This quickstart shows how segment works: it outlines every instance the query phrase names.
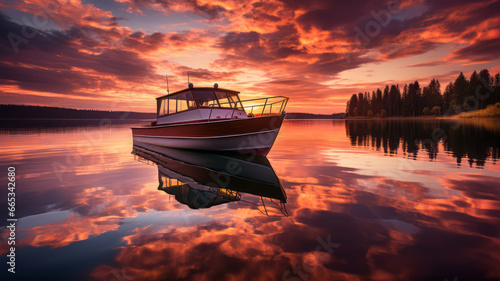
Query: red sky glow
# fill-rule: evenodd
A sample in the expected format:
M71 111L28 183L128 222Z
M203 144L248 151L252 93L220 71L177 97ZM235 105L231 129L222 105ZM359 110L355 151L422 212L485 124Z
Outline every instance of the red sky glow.
M278 95L290 96L287 112L306 112L328 114L345 111L345 101L354 93L372 91L387 84L405 84L416 80L425 85L434 77L440 80L442 88L462 71L468 77L473 70L489 69L493 73L500 71L500 0L479 1L381 0L370 1L284 0L261 1L247 0L105 0L99 1L81 0L7 1L0 2L0 46L2 50L0 65L0 103L40 105L105 110L128 110L154 113L156 104L154 98L166 93L165 73L169 75L170 91L186 88L188 71L192 71L191 80L195 86L208 86L217 83L222 87L241 91L242 98Z

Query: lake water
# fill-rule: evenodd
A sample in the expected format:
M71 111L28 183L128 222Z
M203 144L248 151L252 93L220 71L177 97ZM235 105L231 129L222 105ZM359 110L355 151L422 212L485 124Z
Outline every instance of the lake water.
M500 168L497 162L500 155L500 123L492 120L472 121L402 120L398 121L286 120L276 142L266 160L245 155L237 157L178 151L155 151L133 147L130 126L121 124L102 127L30 128L0 131L2 181L0 225L1 280L356 280L500 280ZM16 224L15 275L8 272L9 236L7 202L7 170L10 165L16 168Z

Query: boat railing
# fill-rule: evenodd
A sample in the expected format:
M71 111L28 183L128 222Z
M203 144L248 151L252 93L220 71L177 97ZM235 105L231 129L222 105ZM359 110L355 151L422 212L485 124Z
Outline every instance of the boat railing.
M236 110L245 110L247 116L252 117L272 115L278 115L282 114L285 110L289 98L282 96L276 96L272 97L260 98L233 102L220 103L220 107L225 108L233 108L230 118L233 118ZM214 108L219 108L219 106L214 106L210 105L209 122L212 116L212 112ZM229 118L229 114L225 117Z
M270 97L253 99L241 101L242 106L246 112L249 117L253 117L269 115L278 115L282 114L285 110L289 98L282 96L276 96L274 97Z

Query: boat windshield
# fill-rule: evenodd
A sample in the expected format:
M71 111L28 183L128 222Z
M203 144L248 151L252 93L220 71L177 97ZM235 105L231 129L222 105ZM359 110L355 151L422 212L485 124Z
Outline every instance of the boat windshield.
M194 90L193 93L198 102L200 107L213 107L232 108L236 108L234 107L240 108L241 106L239 98L237 94L219 90L214 91L206 90Z
M230 108L232 107L230 102L229 97L226 92L218 91L215 92L219 102L220 106L224 108Z
M238 109L243 110L242 105L237 93L229 92L222 90L192 90L164 97L158 100L158 116L168 115L201 107L235 108Z
M219 107L219 106L216 95L213 91L212 91L193 90L195 91L192 91L200 107Z

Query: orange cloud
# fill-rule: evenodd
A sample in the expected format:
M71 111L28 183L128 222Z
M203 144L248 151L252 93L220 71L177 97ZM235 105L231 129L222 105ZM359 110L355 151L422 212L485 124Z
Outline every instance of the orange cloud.
M56 98L53 94L96 98L95 107L100 108L123 95L128 89L135 97L134 110L151 112L154 108L154 97L162 94L164 73L171 73L172 85L177 89L185 86L186 70L198 70L197 84L218 82L237 87L249 96L272 95L277 92L290 96L290 107L295 111L330 113L345 111L342 102L350 94L336 86L336 80L341 74L349 72L353 79L348 83L352 94L360 89L358 85L372 83L362 70L365 66L408 59L407 66L418 66L435 69L434 76L441 76L452 71L442 69L451 65L494 64L498 55L498 18L493 11L498 10L498 1L439 3L431 1L397 1L392 4L382 0L346 3L337 1L316 0L302 3L297 1L273 1L267 2L186 0L182 1L120 0L120 7L127 9L128 14L116 8L107 10L101 5L64 0L3 3L3 7L25 13L31 24L9 17L9 10L0 16L3 26L1 46L8 51L3 55L0 89L4 95L2 102L24 103L32 96L37 96L36 104L74 107L79 105L64 97ZM394 78L394 83L413 81L423 72L415 67L415 74ZM14 48L8 33L19 34ZM358 30L363 31L366 45L358 43L359 35ZM438 49L444 54L438 60L430 54ZM377 32L366 34L366 27L375 25ZM411 61L418 56L430 57L422 62ZM381 71L394 75L389 64ZM36 35L22 39L29 29ZM163 32L164 27L176 31ZM20 55L12 56L16 48ZM159 21L158 14L165 16Z

